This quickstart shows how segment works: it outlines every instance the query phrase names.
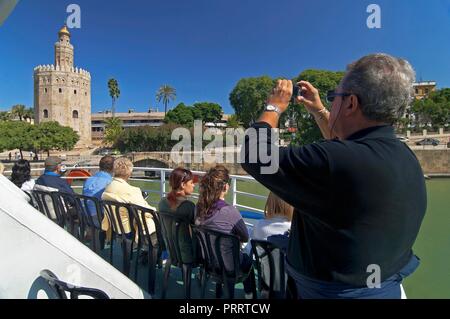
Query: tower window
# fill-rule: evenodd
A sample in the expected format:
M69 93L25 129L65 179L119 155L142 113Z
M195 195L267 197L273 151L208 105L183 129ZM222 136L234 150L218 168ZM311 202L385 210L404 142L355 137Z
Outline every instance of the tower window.
M87 92L85 92L85 96L87 96Z
M78 119L79 117L78 111L76 110L74 110L73 113L73 117L74 119Z
M47 93L48 89L47 91L47 88L44 88L44 92Z
M48 118L49 117L48 114L48 110L45 109L43 112L43 116L44 118Z
M76 95L77 94L77 90L74 90L74 94Z
M59 88L59 93L62 93L62 88Z

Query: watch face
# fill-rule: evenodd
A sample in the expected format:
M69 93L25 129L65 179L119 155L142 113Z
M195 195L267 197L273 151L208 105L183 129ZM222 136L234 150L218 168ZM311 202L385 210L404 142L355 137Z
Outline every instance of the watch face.
M275 111L276 108L274 107L276 106L270 105L269 104L266 108L266 110L271 111Z

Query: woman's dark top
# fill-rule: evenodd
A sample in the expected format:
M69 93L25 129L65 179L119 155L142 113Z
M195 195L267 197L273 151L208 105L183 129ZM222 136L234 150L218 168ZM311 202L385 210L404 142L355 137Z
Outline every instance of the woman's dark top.
M178 237L182 262L186 264L193 263L196 261L195 243L191 235L190 225L194 223L195 209L195 204L183 197L177 197L177 206L174 210L170 205L168 199L164 198L160 201L158 209L160 212L170 214L177 218L177 219L183 223L180 225ZM169 218L165 218L162 214L161 218L168 231L166 235L167 241L174 241L174 235L172 232L172 227L173 219Z

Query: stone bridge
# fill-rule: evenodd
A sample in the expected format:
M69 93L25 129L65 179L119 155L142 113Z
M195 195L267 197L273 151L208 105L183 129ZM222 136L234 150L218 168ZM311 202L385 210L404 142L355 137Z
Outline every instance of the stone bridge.
M170 168L183 167L195 171L205 171L212 167L216 165L215 163L208 163L204 162L198 163L195 157L201 154L194 152L189 152L190 161L183 162L185 161L176 162L171 156L171 152L135 152L126 154L132 161L135 167L149 167ZM240 163L220 163L229 169L231 174L246 175L246 173L241 167Z

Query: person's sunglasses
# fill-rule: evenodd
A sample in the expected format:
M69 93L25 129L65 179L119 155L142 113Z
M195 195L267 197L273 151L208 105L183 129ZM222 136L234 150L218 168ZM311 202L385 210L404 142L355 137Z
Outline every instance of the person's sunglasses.
M337 93L333 90L334 91L328 91L327 93L326 100L328 103L332 103L336 97L346 97L351 95L353 94L347 93Z

